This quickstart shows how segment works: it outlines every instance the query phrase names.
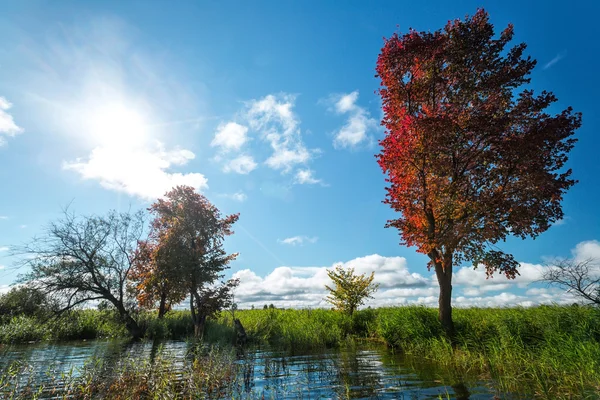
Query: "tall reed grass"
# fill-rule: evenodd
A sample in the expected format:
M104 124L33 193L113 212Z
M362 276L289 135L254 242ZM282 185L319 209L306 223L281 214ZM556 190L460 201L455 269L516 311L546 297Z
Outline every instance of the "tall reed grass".
M417 361L423 359L442 369L452 369L463 375L477 374L492 380L499 391L520 393L545 399L564 398L600 398L600 309L580 306L543 306L528 308L471 308L454 310L456 333L452 340L446 337L437 317L437 310L414 306L360 310L351 317L329 310L287 309L237 310L235 315L242 323L251 342L284 347L298 351L338 346L348 341L367 340L379 341ZM8 324L0 325L0 343L50 339L69 339L126 336L126 331L115 316L106 311L82 310L73 313L66 319L45 324L27 317L15 317ZM138 316L148 338L183 338L193 334L189 311L173 311L160 321L153 312ZM234 343L233 314L224 311L214 320L208 322L204 342Z

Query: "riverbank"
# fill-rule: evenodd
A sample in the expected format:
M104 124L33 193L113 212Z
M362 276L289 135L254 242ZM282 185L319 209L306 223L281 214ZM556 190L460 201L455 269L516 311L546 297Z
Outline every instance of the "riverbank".
M329 310L290 310L268 309L235 311L235 317L240 319L251 341L299 351L310 349L339 346L349 341L369 340L382 342L400 352L430 361L440 370L451 369L466 375L477 374L494 381L501 392L522 393L526 396L549 399L564 398L597 398L600 394L600 310L590 307L541 306L530 308L483 309L455 309L456 334L453 345L445 336L437 319L437 310L421 307L408 307L367 309L359 311L351 318ZM119 337L127 334L109 311L82 310L74 313L62 322L56 321L40 326L39 321L20 317L0 326L0 340L15 339L39 340L75 338ZM147 338L179 338L189 336L192 332L187 311L170 312L163 320L157 320L152 313L141 315L140 320L145 327ZM232 325L232 314L225 312L209 323L205 335L205 342L233 343L235 335Z

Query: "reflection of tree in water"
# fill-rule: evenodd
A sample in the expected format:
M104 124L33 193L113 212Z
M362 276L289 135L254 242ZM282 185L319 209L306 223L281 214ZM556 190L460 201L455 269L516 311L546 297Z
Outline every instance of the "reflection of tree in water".
M336 381L332 383L332 388L340 398L370 398L377 397L379 391L383 388L384 384L382 381L383 374L382 367L382 363L378 354L367 350L359 350L353 346L341 351L335 361L336 375Z
M370 348L363 346L349 346L340 350L333 350L310 354L298 355L289 352L252 350L238 355L239 365L239 377L236 389L239 397L292 398L375 398L390 397L404 399L436 398L439 393L445 398L446 394L457 400L468 400L471 396L470 391L460 379L447 372L443 374L430 364L425 362L416 363L380 348Z
M272 348L254 348L238 349L236 362L237 375L224 390L234 398L390 398L413 399L446 397L447 393L453 399L464 400L492 394L476 376L469 377L417 357L397 355L380 346L359 344L334 350L323 350L310 353L298 353L279 351ZM181 380L196 356L209 356L207 347L188 342L99 342L78 345L24 347L17 357L33 365L52 365L52 360L61 361L51 375L57 378L64 369L81 367L82 359L91 357L90 370L94 375L105 374L108 381L121 371L127 371L144 363L150 364L154 374L168 367L170 380ZM5 362L0 353L0 366ZM31 372L39 374L39 370Z
M448 368L422 358L397 354L390 351L382 353L382 360L384 364L397 364L397 368L401 371L400 378L404 382L399 382L400 386L415 386L413 382L418 382L418 387L423 389L432 388L440 388L440 384L445 385L448 393L453 399L460 400L466 400L470 399L472 395L469 386L473 387L482 384L472 377L466 376L452 368Z

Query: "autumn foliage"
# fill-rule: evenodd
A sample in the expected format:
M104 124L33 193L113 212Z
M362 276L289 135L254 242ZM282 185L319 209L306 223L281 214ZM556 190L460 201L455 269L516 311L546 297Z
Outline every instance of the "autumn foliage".
M205 321L211 314L229 305L231 301L231 290L238 285L236 280L217 285L229 263L236 258L237 254L227 254L223 247L224 237L233 233L231 227L239 217L239 213L221 217L220 211L205 197L189 186L177 186L167 193L163 199L159 199L148 209L155 217L151 225L151 232L148 240L138 243L139 261L136 265L134 276L138 301L142 306L153 308L159 303L159 315L163 315L172 305L180 302L189 296L193 321L198 335L202 334Z
M380 79L386 134L377 159L389 182L385 202L401 215L386 225L399 230L403 244L416 247L418 252L428 255L430 268L434 268L440 285L440 318L446 329L453 329L450 310L452 266L466 261L485 267L489 277L497 271L512 279L518 274L518 264L513 257L497 248L496 244L511 235L522 238L538 236L563 216L561 201L565 193L576 182L571 177L571 170L563 170L569 154L576 141L572 136L581 123L581 115L568 108L553 116L546 109L558 99L550 92L535 93L531 89L517 90L530 82L529 76L537 62L524 54L526 44L507 47L513 36L513 26L509 25L496 37L488 15L483 9L471 17L448 22L444 29L433 32L410 31L403 35L395 34L386 40L377 61L377 72Z
M138 255L130 277L131 282L134 283L136 296L140 307L147 309L158 309L158 317L161 318L170 310L173 305L182 302L188 293L186 286L181 283L183 278L173 258L169 258L170 247L161 245L158 235L154 232L148 240L140 241L137 249Z

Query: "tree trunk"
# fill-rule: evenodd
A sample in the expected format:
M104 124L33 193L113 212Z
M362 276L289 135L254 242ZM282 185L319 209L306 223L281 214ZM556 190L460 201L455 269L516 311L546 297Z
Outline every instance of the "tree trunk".
M159 307L158 318L161 319L163 318L166 312L166 298L167 294L165 288L163 288L163 289L161 292L161 297Z
M444 262L435 262L435 270L440 288L439 301L439 319L446 333L452 337L454 333L454 327L452 317L452 307L451 303L452 295L452 264L451 257L445 257Z
M195 327L196 323L196 313L194 303L194 298L192 292L190 292L190 311L191 313L192 323Z
M190 291L190 308L192 319L194 326L194 334L196 338L202 338L203 335L206 316L199 312L200 310L196 311L194 303L194 299L195 295L194 291Z
M198 315L195 322L194 331L195 337L201 339L203 338L204 329L205 325L206 317L205 315Z
M236 345L242 345L246 344L247 340L247 335L245 330L239 319L235 318L234 319L234 327L236 334Z
M143 335L142 330L137 322L131 317L129 313L122 304L115 304L120 316L124 322L126 327L133 339L140 339Z

